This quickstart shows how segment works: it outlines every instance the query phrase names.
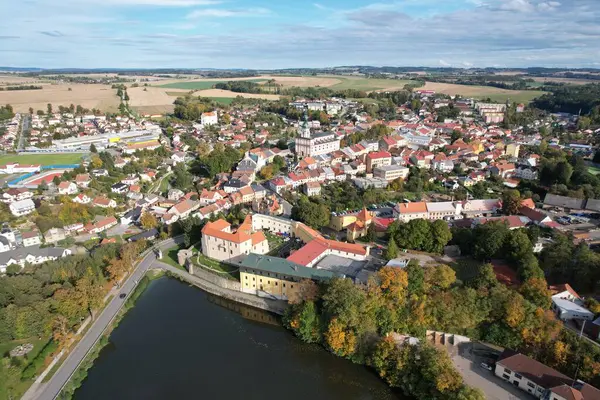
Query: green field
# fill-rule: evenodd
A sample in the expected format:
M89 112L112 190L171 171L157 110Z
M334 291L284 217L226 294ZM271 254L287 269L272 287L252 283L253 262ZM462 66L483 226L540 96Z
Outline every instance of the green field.
M524 103L530 103L534 99L541 96L548 92L534 90L520 91L518 90L513 93L485 93L485 87L481 87L483 88L481 94L477 95L473 95L473 97L483 99L491 98L490 99L495 102L499 102L503 103L510 99L511 102Z
M224 97L208 97L212 100L216 102L221 104L228 105L232 103L235 99L236 98L228 97L230 98Z
M379 90L389 88L395 88L399 90L403 88L404 85L414 82L410 80L384 79L358 78L347 78L336 76L334 77L342 82L328 87L331 89L338 90L352 89L368 91Z
M3 165L7 163L34 164L48 165L59 164L78 164L81 162L82 154L29 154L25 155L9 154L4 155L0 155L0 165Z
M211 89L215 84L228 82L228 80L216 80L206 81L199 80L195 81L187 81L171 83L157 86L164 88L182 89L191 90L196 90ZM247 79L247 81L258 83L265 82L265 79Z

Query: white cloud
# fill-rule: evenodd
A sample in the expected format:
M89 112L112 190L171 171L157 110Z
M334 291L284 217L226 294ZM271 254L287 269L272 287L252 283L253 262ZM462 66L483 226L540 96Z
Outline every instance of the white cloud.
M234 9L216 9L201 9L195 10L187 14L186 19L195 19L207 17L240 17L257 16L269 14L270 10L263 8Z
M452 65L444 60L440 59L439 62L440 65L446 67L448 67Z

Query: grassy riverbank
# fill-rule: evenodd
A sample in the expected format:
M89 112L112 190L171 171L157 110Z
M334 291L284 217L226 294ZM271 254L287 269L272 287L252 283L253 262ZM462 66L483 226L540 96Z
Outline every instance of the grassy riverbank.
M101 350L109 343L109 338L111 333L115 329L126 314L135 304L139 298L144 292L152 281L165 275L163 271L151 270L142 278L134 291L126 301L124 307L122 308L98 341L87 355L74 373L57 398L63 400L68 400L72 398L75 391L80 387L87 376L88 372L100 354Z

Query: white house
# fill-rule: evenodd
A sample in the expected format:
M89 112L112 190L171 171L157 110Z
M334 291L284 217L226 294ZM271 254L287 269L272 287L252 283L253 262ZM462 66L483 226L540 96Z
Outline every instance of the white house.
M29 214L35 210L35 206L34 202L30 199L24 199L26 200L17 201L10 204L9 207L12 214L16 216L21 216Z
M39 245L41 244L41 240L39 232L34 230L34 231L23 232L22 234L23 244L24 247L29 247Z
M556 314L558 318L564 321L576 319L594 320L594 314L585 308L583 300L569 284L563 284L549 287L551 291L555 292L552 296L552 304L551 308Z
M216 125L218 122L218 115L217 111L214 111L210 112L206 112L201 115L201 124L204 126L212 125Z
M0 236L0 253L6 252L11 250L12 247L11 244L7 238L3 236Z
M67 249L50 247L42 248L35 246L19 248L6 252L0 254L0 273L5 273L8 266L15 264L20 265L22 269L27 263L36 265L48 261L64 257L71 254L71 250Z
M70 195L74 194L78 192L77 186L75 183L71 182L61 182L58 186L58 190L59 194L64 195Z
M86 204L90 203L92 199L85 194L82 193L73 198L73 202L75 202L81 204Z

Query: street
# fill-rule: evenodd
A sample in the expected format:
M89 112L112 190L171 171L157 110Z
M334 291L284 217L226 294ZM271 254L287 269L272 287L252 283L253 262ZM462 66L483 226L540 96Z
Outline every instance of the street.
M42 400L54 400L88 353L100 338L105 330L121 309L127 299L122 299L116 294L92 324L88 331L71 351L60 367L47 383L43 383L35 394L29 394L30 398ZM138 265L122 285L118 293L126 293L128 297L135 288L148 269L156 259L154 252L150 251ZM159 246L160 249L167 249L178 243L183 241L183 236L163 241Z
M30 128L30 115L28 114L22 114L21 131L19 137L19 141L17 145L17 151L22 150L24 149L25 145L25 137L27 133L28 135Z

